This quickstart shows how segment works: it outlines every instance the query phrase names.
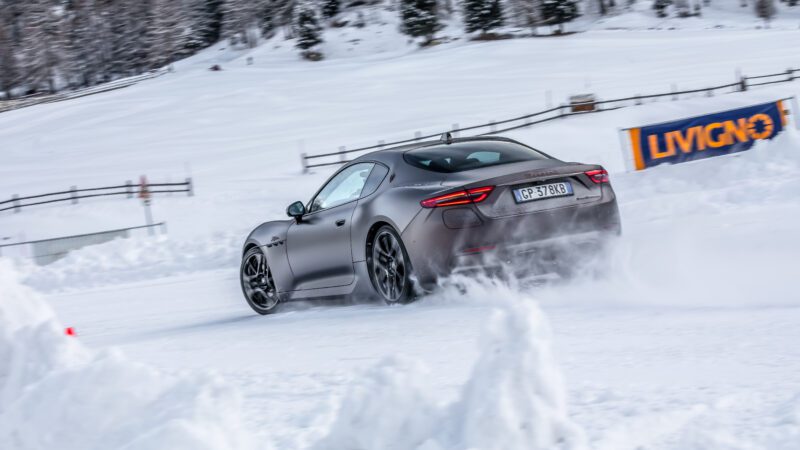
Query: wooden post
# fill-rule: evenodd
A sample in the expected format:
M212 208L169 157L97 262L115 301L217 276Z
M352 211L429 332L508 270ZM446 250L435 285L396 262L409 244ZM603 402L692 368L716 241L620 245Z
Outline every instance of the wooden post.
M78 202L77 191L76 193L77 187L75 186L71 186L70 190L72 202L72 204L77 204Z
M308 172L307 157L306 153L301 153L300 155L301 159L302 171L303 174L307 174Z
M186 179L187 187L187 195L191 197L192 196L194 195L192 179L191 177L187 177Z
M747 91L748 87L747 86L747 78L746 76L742 76L740 79L740 91L742 92Z

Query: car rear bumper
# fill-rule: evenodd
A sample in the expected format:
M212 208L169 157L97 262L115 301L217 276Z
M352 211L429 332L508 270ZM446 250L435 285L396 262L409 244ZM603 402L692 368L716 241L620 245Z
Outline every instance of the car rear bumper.
M609 195L604 195L603 199L594 203L539 211L527 214L498 218L486 218L472 204L461 209L470 209L479 220L464 221L465 228L455 228L452 219L446 225L444 214L449 208L423 209L402 234L415 274L423 286L435 283L440 276L459 271L517 262L529 270L545 269L546 265L588 249L596 249L611 236L619 235L621 231L619 212L613 192L609 187Z

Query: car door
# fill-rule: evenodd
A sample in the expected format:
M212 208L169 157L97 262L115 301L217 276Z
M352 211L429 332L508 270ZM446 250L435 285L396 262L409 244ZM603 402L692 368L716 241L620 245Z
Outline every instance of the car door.
M294 290L334 287L347 285L353 282L354 276L353 260L351 246L351 219L367 179L374 165L373 163L359 163L345 167L330 179L309 203L306 214L297 222L291 225L287 233L287 254L294 280Z

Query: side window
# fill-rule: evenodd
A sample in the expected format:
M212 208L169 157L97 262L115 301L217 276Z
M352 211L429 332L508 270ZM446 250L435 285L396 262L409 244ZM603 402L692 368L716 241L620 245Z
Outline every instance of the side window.
M360 163L348 167L337 174L327 182L327 183L312 201L308 210L312 212L330 208L344 204L358 199L360 196L369 175L374 165L373 163Z
M375 164L369 176L362 192L361 197L365 197L375 192L388 173L389 171L386 167L380 164Z

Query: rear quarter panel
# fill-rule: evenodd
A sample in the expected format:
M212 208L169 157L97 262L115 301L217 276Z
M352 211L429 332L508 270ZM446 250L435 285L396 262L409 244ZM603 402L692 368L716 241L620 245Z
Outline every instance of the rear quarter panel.
M390 160L382 162L389 167L390 172L376 191L372 194L359 200L359 204L352 218L351 237L354 262L364 261L366 257L367 238L370 230L376 223L383 222L389 224L401 235L415 217L422 209L420 202L429 195L442 189L443 175L414 168L402 161L402 154L397 154Z

